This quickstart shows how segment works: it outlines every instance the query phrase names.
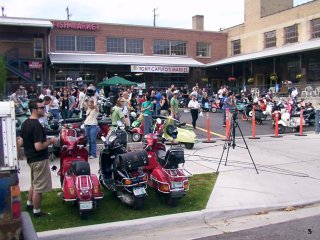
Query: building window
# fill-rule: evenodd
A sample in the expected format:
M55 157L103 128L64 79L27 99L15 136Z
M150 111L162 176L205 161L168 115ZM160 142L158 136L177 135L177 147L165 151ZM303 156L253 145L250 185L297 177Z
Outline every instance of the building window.
M75 51L75 37L73 36L59 35L57 36L56 37L56 50L59 51Z
M139 54L143 54L143 39L125 39L126 41L126 53L132 53Z
M320 60L317 58L311 58L309 59L308 68L308 82L319 82L320 80Z
M187 50L186 52L187 44L185 41L178 41L160 40L154 40L153 48L153 52L154 54L167 55L187 55Z
M211 57L211 45L210 43L206 43L198 42L197 45L197 49L196 56L199 57Z
M95 52L95 37L91 36L77 36L77 40L76 44L77 48L77 51L84 51L91 52Z
M241 44L240 39L236 40L235 40L231 42L232 51L232 55L237 55L241 53Z
M107 38L107 52L118 53L126 53L143 54L143 39L136 39L116 38Z
M35 38L34 41L34 58L37 59L43 59L43 39L41 38Z
M298 25L296 24L288 27L286 27L284 28L285 34L285 44L289 43L293 43L298 42Z
M272 31L264 33L264 42L265 48L277 47L276 46L276 31Z
M320 38L320 18L312 20L311 20L312 36L312 38Z

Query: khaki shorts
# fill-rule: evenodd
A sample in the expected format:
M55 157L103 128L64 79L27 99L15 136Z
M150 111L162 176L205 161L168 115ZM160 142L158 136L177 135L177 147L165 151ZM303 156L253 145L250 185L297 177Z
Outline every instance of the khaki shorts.
M35 192L41 193L43 192L47 192L52 190L52 182L50 168L48 159L40 161L37 162L31 163L29 165L31 169L31 184Z

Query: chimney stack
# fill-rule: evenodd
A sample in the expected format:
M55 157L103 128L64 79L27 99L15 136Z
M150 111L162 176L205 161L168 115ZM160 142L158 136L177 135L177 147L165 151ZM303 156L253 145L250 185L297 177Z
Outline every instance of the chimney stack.
M192 17L192 29L195 30L203 31L204 29L204 16L202 15L196 15Z

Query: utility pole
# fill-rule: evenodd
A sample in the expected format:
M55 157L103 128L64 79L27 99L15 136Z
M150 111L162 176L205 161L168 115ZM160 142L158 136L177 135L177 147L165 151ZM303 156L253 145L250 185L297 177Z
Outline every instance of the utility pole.
M1 6L2 14L2 16L5 16L4 11L5 10L4 6Z
M69 21L71 16L73 15L69 13L69 10L68 5L66 9L67 13L67 20Z
M157 18L158 14L156 14L156 10L159 8L154 8L153 11L153 17L154 21L153 22L153 26L156 26L156 16Z

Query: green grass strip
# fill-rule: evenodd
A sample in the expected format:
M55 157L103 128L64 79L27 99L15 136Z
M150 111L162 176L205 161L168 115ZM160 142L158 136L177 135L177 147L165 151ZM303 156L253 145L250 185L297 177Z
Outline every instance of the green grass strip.
M186 195L181 199L179 201L176 207L171 207L166 204L164 198L159 196L152 188L148 187L147 190L148 196L145 200L143 210L135 210L120 202L120 200L113 196L110 192L106 191L103 199L99 202L97 207L88 215L88 219L84 220L80 219L79 209L71 203L63 202L61 198L57 194L62 191L59 188L51 192L43 194L42 207L42 211L50 213L50 215L38 218L34 218L30 211L30 213L34 226L37 232L74 227L105 223L136 219L157 216L201 210L205 208L215 183L217 176L214 172L209 174L204 174L194 175L190 180L190 188ZM22 192L23 206L25 210L26 204L27 192Z

